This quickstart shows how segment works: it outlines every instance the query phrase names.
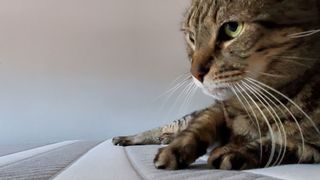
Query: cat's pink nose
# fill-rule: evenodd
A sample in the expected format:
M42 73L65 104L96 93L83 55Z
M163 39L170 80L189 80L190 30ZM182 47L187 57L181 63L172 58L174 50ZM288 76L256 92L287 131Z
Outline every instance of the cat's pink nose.
M193 76L201 82L205 81L204 80L204 78L208 73L210 69L205 66L204 66L200 64L196 65L193 65L191 69L191 72Z

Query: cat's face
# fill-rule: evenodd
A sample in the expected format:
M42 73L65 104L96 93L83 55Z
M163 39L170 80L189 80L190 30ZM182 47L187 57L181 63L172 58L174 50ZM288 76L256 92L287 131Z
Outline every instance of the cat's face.
M292 81L305 72L316 61L301 61L302 58L316 58L316 51L320 50L317 42L313 42L310 37L299 38L296 33L314 29L319 27L317 0L193 0L190 8L187 13L183 28L188 46L188 51L191 62L191 70L195 83L207 94L218 100L227 100L232 96L233 92L231 86L245 82L249 78L258 79L276 88Z

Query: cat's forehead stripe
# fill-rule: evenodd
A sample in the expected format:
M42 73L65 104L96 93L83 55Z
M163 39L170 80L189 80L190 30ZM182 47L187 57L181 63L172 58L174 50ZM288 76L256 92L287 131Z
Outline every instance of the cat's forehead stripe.
M215 9L217 4L217 0L199 0L197 1L193 1L192 6L192 7L189 11L187 17L187 22L186 24L190 27L195 27L199 25L199 23L203 22L206 17L210 17L218 11L216 10Z

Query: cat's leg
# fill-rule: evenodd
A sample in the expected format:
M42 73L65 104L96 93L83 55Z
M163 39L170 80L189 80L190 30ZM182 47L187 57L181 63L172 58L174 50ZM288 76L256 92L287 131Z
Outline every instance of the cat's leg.
M161 128L157 128L145 132L130 136L126 136L114 137L112 141L114 145L125 146L139 145L154 144L161 144L161 138L160 140L161 134Z
M272 143L269 139L262 142L262 146L260 146L260 141L257 141L245 144L240 145L231 143L226 145L222 147L217 148L212 151L208 160L208 165L213 168L227 170L241 170L274 166L276 165L291 164L301 163L305 164L320 163L320 154L319 149L310 145L306 144L302 146L301 142L291 141L289 140L284 153L284 146L277 143L275 145L275 152L273 158L270 159L272 148Z
M134 135L130 136L122 136L113 138L113 143L114 145L125 146L137 145L158 144L167 144L171 143L178 133L184 130L188 125L191 119L196 116L199 112L195 112L193 113L173 122L173 123L170 124L162 127L157 128L147 131Z
M175 137L175 133L168 133L170 132L165 133L163 132L162 128L157 128L155 129L154 129L147 131L135 135L129 136L122 136L113 138L112 142L113 142L114 145L125 146L142 145L161 144L167 144L173 141L174 137Z
M173 142L166 147L159 149L159 150L154 160L154 164L156 168L160 169L164 169L173 170L184 168L194 162L197 158L206 153L208 146L215 142L219 138L220 132L225 128L225 123L224 116L222 110L218 107L213 107L202 111L192 120L191 120L187 129L183 131L175 138Z

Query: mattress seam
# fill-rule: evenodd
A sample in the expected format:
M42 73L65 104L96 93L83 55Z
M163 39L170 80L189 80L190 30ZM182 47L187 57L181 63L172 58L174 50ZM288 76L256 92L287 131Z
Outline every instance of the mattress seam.
M261 178L265 177L268 178L269 177L274 178L278 180L286 180L284 179L270 175L260 174L261 173L252 172L242 171L244 172L253 174L263 176Z
M140 179L144 180L142 179L148 179L145 177L144 176L138 169L134 164L132 160L132 159L127 151L128 150L124 147L123 149L124 153L128 160L130 165L132 168L140 178Z
M54 179L64 172L77 162L80 158L84 157L85 155L89 153L89 151L90 151L94 148L98 146L104 142L106 141L103 141L98 143L97 144L90 149L89 149L80 156L77 158L64 168L58 172L53 176L49 178L49 180L53 180Z

